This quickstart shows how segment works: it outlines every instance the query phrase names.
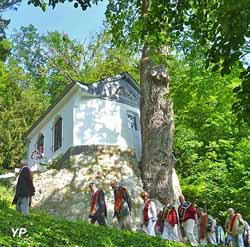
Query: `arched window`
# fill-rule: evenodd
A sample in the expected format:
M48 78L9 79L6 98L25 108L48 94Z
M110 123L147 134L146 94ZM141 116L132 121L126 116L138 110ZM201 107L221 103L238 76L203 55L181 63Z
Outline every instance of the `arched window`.
M43 152L44 148L44 135L42 134L40 134L38 139L37 142L36 147L37 145L37 150L39 150L42 154L44 151Z
M58 118L56 122L55 121L54 130L54 151L58 150L62 145L62 118L60 118L62 117Z

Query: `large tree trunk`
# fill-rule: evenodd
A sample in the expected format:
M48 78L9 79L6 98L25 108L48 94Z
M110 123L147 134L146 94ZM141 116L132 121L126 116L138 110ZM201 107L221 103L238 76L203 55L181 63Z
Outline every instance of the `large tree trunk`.
M142 178L145 190L149 193L152 198L156 198L162 201L169 196L176 199L181 192L178 179L174 169L175 161L172 148L173 144L174 125L173 114L173 104L169 94L169 77L163 65L159 65L155 66L150 58L151 50L145 45L142 52L141 73L141 119L142 141Z

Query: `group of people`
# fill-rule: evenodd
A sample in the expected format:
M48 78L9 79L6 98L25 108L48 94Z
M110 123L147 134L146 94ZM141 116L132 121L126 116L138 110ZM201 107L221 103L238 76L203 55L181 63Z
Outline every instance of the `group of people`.
M218 225L216 221L212 216L207 214L206 210L201 208L195 208L194 204L185 200L184 196L179 196L179 207L175 208L172 198L166 198L164 207L160 210L158 210L155 202L149 198L148 192L143 191L140 195L143 201L140 218L141 224L141 230L145 231L150 236L156 236L156 234L160 234L162 238L171 241L178 241L183 242L188 241L192 246L205 245L209 244L214 245L223 245L227 244L236 247L250 247L250 228L246 221L244 221L240 214L234 212L232 208L228 209L229 216L226 220L225 228L227 237L226 238L222 227ZM129 194L126 188L118 185L117 181L115 180L111 180L110 184L114 192L114 210L113 219L117 222L120 229L131 230L131 214L132 206ZM105 196L103 191L98 189L96 183L90 183L90 190L92 191L91 206L89 218L89 223L95 223L96 221L101 225L105 225L105 219L107 212L105 201Z
M230 245L234 247L250 247L250 227L240 214L235 212L232 208L228 209L228 217L225 222L226 238L222 227L218 225L216 221L212 216L207 214L206 210L201 208L196 208L194 204L185 200L184 196L180 195L178 208L175 207L172 198L166 198L164 208L158 209L154 200L150 199L148 193L144 191L139 195L143 201L140 218L141 224L141 230L145 232L150 236L161 235L162 239L173 241L188 242L193 246L204 245L208 244L215 245ZM114 193L114 203L113 224L124 230L132 230L131 220L132 204L130 196L126 187L119 185L117 179L110 180L110 185ZM16 187L16 193L13 202L16 206L16 209L23 214L28 214L32 196L34 195L35 191L32 179L32 174L30 169L25 162L21 162L21 168ZM90 211L88 221L91 224L97 223L106 226L107 211L104 191L98 188L96 182L89 183L89 188L92 193L90 204Z
M185 200L183 195L179 195L179 207L175 208L172 198L166 198L165 204L163 208L159 210L154 201L150 199L148 193L144 191L139 195L143 201L140 218L141 224L141 230L146 232L150 236L161 235L162 239L171 241L188 242L193 246L203 246L208 244L213 245L226 245L236 247L250 247L250 228L248 224L239 213L235 213L233 209L229 207L228 212L229 216L227 217L225 225L226 235L223 229L212 216L207 214L206 210L202 208L196 208L194 204ZM131 214L132 206L130 197L126 188L118 185L117 181L113 179L110 184L114 192L114 208L113 221L118 222L119 229L127 230L131 230ZM95 223L96 221L101 225L106 225L105 218L107 215L107 211L105 201L105 196L103 191L97 188L97 186L94 182L90 184L90 189L92 192L91 204L90 208L89 223Z

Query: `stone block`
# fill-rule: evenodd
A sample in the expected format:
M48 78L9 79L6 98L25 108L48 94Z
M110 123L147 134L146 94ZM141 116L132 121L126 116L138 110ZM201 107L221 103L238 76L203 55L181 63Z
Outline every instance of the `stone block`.
M42 173L34 175L34 182L37 192L34 198L34 206L42 209L49 213L71 219L82 219L87 220L89 213L89 206L91 195L88 187L89 183L95 181L99 187L103 189L105 193L108 212L108 223L112 225L113 207L114 199L110 184L111 179L116 178L127 188L131 196L133 203L133 209L132 216L134 224L139 224L140 212L140 205L141 201L138 199L141 191L143 190L140 174L134 151L113 146L95 145L89 146L80 146L74 147L67 151L65 155L57 163L57 170L48 170Z

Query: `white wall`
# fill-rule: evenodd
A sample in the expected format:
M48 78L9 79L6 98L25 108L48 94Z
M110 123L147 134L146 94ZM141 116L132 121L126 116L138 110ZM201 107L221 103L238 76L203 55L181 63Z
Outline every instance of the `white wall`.
M102 145L115 145L123 147L127 147L136 149L137 159L140 159L141 155L141 137L140 132L139 109L131 106L113 101L97 98L85 97L78 97L75 102L74 113L74 121L73 142L74 146L81 145L101 144ZM138 116L137 120L138 130L133 130L128 127L127 111L136 113Z
M69 147L73 146L73 110L75 99L74 97L68 97L66 96L60 104L56 105L54 109L46 116L32 132L29 136L29 142L28 146L27 159L29 163L32 163L31 155L35 148L38 138L41 133L44 135L44 153L45 157L49 160L56 158L59 155L67 151ZM55 122L58 118L58 117L62 117L62 145L59 149L54 152L53 149L53 129Z
M136 151L137 159L140 160L141 156L141 140L139 114L140 114L139 109L125 104L93 97L85 95L79 89L73 90L64 97L62 101L58 103L36 127L32 131L28 136L27 140L29 141L28 145L27 158L28 162L32 164L31 155L35 148L40 133L44 135L44 154L47 159L51 160L64 153L72 146L97 144L104 145L115 145L126 148L134 148ZM53 152L53 126L60 115L62 118L62 146L57 151ZM138 130L135 130L128 128L128 123L127 112L133 112L138 115L137 122Z

